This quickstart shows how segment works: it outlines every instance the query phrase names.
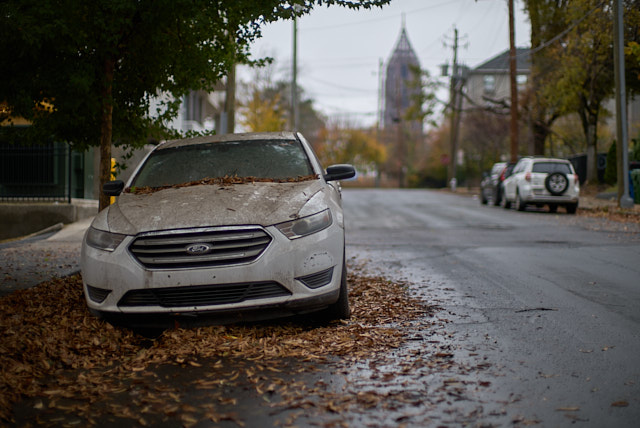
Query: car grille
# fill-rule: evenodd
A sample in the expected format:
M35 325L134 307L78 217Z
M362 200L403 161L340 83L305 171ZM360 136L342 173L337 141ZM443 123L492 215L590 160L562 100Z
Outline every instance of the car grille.
M159 306L169 308L204 306L238 303L248 300L278 297L288 296L292 293L277 282L262 282L258 283L249 283L191 286L149 289L131 290L124 295L117 305L123 307L142 306Z
M198 267L222 266L250 262L258 258L270 243L272 238L261 228L253 228L213 229L185 232L179 232L175 231L156 234L143 235L136 238L129 247L131 254L144 266L151 269L180 269Z
M316 273L302 277L296 278L309 288L314 289L319 288L328 284L331 282L334 268L332 267L328 269L317 273Z

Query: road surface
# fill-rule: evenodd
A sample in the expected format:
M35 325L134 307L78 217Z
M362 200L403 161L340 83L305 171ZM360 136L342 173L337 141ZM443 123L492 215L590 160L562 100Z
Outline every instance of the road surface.
M388 277L409 281L414 293L441 306L449 321L439 334L449 340L455 360L471 367L488 367L480 382L461 383L459 403L448 402L431 408L432 412L458 413L458 418L448 420L506 425L511 422L549 426L636 426L640 417L640 229L638 224L623 224L559 213L552 214L538 210L522 212L481 205L477 199L435 191L409 190L364 190L346 189L343 196L347 229L347 254ZM434 383L428 376L415 382ZM448 422L440 416L427 420Z

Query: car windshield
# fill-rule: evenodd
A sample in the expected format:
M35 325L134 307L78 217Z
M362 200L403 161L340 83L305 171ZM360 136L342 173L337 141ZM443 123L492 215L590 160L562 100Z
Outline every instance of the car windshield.
M571 174L572 173L570 165L568 163L556 162L535 162L532 168L532 172L537 173L552 173L559 172L567 174Z
M312 175L313 171L309 160L300 142L293 140L256 140L254 141L231 141L189 145L157 150L150 155L133 181L134 187L156 187L171 186L211 178L234 177L250 177L260 179L287 180Z

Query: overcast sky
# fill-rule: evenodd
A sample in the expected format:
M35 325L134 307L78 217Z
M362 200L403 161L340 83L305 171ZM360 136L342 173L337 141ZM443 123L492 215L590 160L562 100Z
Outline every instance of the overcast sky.
M353 11L338 6L317 8L309 15L298 20L298 83L309 97L314 98L316 108L328 116L346 116L362 125L373 125L376 120L379 86L378 72L381 59L386 64L399 37L403 13L409 39L419 59L422 68L428 70L432 76L439 76L441 63L451 63L454 27L458 29L460 49L458 55L459 62L473 68L509 48L508 11L507 0L392 0L390 4L382 9ZM262 38L255 43L252 49L254 56L272 56L276 61L274 70L276 79L289 79L291 75L292 43L292 21L283 21L264 27ZM530 27L521 0L516 0L516 46L529 47ZM250 74L244 69L240 74L245 81Z

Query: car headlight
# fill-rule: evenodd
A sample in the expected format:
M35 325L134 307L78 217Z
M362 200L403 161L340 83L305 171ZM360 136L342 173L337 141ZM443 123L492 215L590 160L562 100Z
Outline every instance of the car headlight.
M86 243L91 247L106 251L114 251L117 247L124 239L127 236L123 234L117 234L104 231L100 230L90 227L87 232L86 239Z
M292 240L312 234L328 228L332 223L332 218L330 210L327 209L318 213L305 217L276 225L276 228L288 238Z

